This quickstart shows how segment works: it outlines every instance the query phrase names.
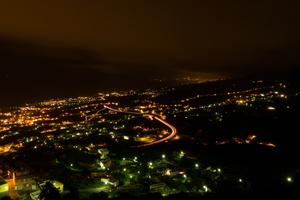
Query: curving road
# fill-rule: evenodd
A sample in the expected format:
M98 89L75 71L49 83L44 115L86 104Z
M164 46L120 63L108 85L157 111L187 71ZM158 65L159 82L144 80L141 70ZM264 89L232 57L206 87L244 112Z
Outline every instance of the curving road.
M164 142L174 137L177 133L177 132L176 128L167 122L158 117L157 115L153 114L147 114L136 112L124 111L112 108L106 105L102 105L104 106L104 108L100 110L95 114L97 114L105 109L108 109L116 112L120 112L130 114L138 114L146 116L148 116L152 117L162 123L170 128L172 132L171 133L171 134L166 137L159 140L157 140L153 142L145 144L134 146L132 147L143 147L152 145Z
M105 108L98 110L95 114L89 115L91 116L88 120L88 116L85 116L85 121L89 121L94 118L95 115L99 114L99 112L100 112L106 109L107 108Z

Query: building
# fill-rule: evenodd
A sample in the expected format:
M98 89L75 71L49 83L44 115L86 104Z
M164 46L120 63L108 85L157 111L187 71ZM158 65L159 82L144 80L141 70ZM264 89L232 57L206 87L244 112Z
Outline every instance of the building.
M109 154L109 150L105 148L101 148L103 149L98 149L98 153L102 155L101 156L100 158L102 159L106 159L108 154Z
M4 196L7 196L8 194L8 182L4 180L4 179L0 177L0 198Z
M42 189L46 183L47 182L48 182L52 183L54 187L58 189L61 194L63 191L63 185L64 187L63 183L61 183L57 181L53 180L55 181L46 181L40 184L41 185L39 185ZM39 200L39 196L41 192L41 190L36 190L38 191L35 191L31 193L30 194L31 199L34 200Z
M105 169L111 167L112 163L113 162L109 159L104 159L106 160L102 160L101 159L100 164L101 169Z
M106 183L104 184L109 184L115 187L119 185L119 180L115 179L111 177L107 178L101 178L101 182Z
M36 190L37 188L36 182L35 181L35 177L29 173L29 170L19 170L21 171L16 171L15 170L13 179L14 183L14 187L15 191L26 190Z
M165 189L169 187L163 182L159 182L161 183L158 183L150 185L150 190L153 189L151 190Z

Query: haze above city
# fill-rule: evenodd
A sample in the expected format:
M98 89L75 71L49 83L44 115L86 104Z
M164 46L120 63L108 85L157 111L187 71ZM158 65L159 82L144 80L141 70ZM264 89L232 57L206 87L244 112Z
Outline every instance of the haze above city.
M192 0L188 1L62 1L28 1L24 2L14 1L2 2L0 8L0 57L1 63L0 76L1 94L0 107L21 104L50 98L88 95L96 92L127 89L135 89L159 84L152 79L163 78L167 79L185 76L199 77L206 79L254 74L260 74L264 75L285 72L295 72L300 62L299 57L300 29L298 25L300 3L296 1L269 1L265 2L257 1L232 1L228 2L220 1L208 2Z

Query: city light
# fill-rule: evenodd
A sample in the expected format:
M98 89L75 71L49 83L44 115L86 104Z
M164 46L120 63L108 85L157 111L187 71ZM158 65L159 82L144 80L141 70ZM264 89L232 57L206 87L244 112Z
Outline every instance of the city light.
M193 119L197 117L209 118L209 122L219 124L222 118L229 117L234 112L238 112L238 106L242 106L246 110L248 105L253 105L252 110L258 103L253 101L261 101L265 98L268 102L257 108L255 112L259 113L259 109L271 116L274 112L269 110L289 108L286 104L278 107L272 100L273 96L278 98L280 94L265 91L263 96L259 90L248 91L238 91L238 87L234 91L217 94L197 95L197 98L217 96L225 97L226 101L221 99L219 103L213 103L209 102L200 106L187 103L195 98L185 98L182 104L175 102L155 105L154 99L146 99L142 114L138 114L139 106L137 102L129 106L119 103L122 107L113 109L98 102L92 101L87 105L73 104L63 106L56 103L52 109L49 104L40 112L38 107L22 108L18 111L6 113L0 110L0 131L3 144L0 148L0 152L4 155L21 155L23 147L42 150L51 147L51 159L53 153L56 157L56 165L63 165L66 169L75 173L87 169L92 169L91 173L79 176L88 181L95 178L100 181L105 179L104 183L108 186L115 181L117 187L139 186L141 180L156 185L158 191L171 192L178 192L182 190L189 192L194 191L202 193L209 192L214 193L222 180L229 180L233 184L241 189L246 190L251 182L241 178L243 173L227 167L223 169L226 164L221 161L214 165L210 162L206 163L206 156L203 156L205 152L196 151L192 148L187 147L185 143L175 142L165 135L175 134L177 129L163 120L159 115L165 115L181 130L180 139L188 136L190 142L199 145L244 144L251 148L252 144L256 144L275 147L266 137L262 137L259 132L253 131L234 136L221 137L211 141L205 139L205 134L209 135L209 130L202 130L202 124L196 127L198 131L192 134L184 131L180 120L186 117ZM120 149L120 155L113 148L111 153L109 149L111 143L102 142L101 138L85 142L85 136L93 134L103 136L113 142L118 139L120 143L116 145L116 149ZM273 180L279 182L281 187L284 182L289 189L298 187L297 177L287 176L283 176ZM262 186L269 187L270 178L264 177L254 177L260 181ZM124 144L130 147L140 147L129 151L122 151L124 139L131 139ZM12 183L14 173L18 176L17 172L11 171L11 176L4 171L3 176ZM142 147L159 143L163 146L167 148L153 148L148 150ZM56 111L65 121L51 115L52 111ZM22 135L22 127L32 131L27 133ZM139 117L143 119L133 123L129 120ZM275 167L285 170L279 161ZM289 167L290 175L295 174L292 170L299 170ZM107 100L106 105L118 105ZM20 138L12 143L10 137ZM35 136L36 132L40 132L44 137ZM168 191L169 183L175 188ZM68 152L74 150L74 154L70 157ZM229 104L230 110L222 109ZM204 111L209 114L201 114L200 109ZM244 165L235 167L241 170ZM149 118L155 120L148 124ZM161 113L155 115L150 113L154 108L153 113ZM268 158L260 162L268 162ZM171 118L177 115L177 120ZM126 95L118 92L119 96ZM151 104L151 111L147 106ZM162 123L158 127L155 123ZM239 123L232 123L233 127ZM29 114L34 111L38 114ZM218 106L223 106L219 111ZM48 108L51 112L47 115ZM125 130L117 131L125 127ZM9 186L10 190L15 187ZM74 115L76 120L72 121ZM290 110L295 106L291 105ZM167 125L164 129L162 125ZM124 136L125 132L129 136ZM3 170L7 170L4 165ZM148 176L152 180L147 180ZM177 148L172 149L173 145ZM34 153L39 152L35 149ZM37 172L41 169L36 168ZM25 162L26 158L21 160ZM52 167L43 165L43 167ZM49 171L45 169L41 171Z

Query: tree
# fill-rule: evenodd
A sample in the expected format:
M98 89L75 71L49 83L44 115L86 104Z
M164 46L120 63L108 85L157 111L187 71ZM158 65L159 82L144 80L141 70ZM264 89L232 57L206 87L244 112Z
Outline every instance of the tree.
M59 190L56 188L54 186L51 182L48 181L44 184L46 185L41 186L41 192L39 196L40 199L43 200L57 200L61 199L61 196Z
M14 200L9 196L5 196L0 199L1 200Z

